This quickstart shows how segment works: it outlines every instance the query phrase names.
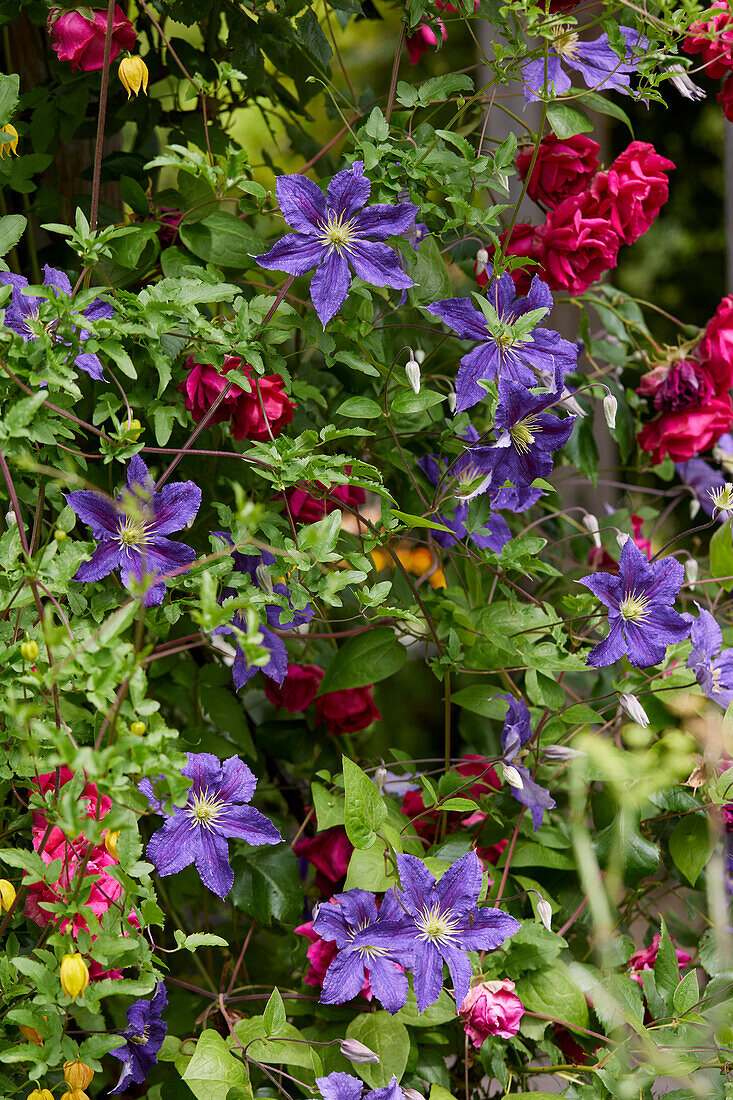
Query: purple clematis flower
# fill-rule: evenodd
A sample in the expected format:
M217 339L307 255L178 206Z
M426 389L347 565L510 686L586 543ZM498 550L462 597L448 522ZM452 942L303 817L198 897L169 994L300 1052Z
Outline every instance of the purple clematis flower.
M327 942L335 942L338 950L324 978L321 1002L325 1004L340 1004L350 1000L359 994L368 975L371 990L386 1010L393 1014L406 1004L408 984L403 968L412 964L414 935L403 925L403 914L392 889L387 890L379 911L373 894L361 889L354 889L334 896L335 903L320 904L312 929Z
M479 385L479 380L511 379L527 387L539 385L538 374L562 377L577 366L578 346L564 339L555 331L531 326L552 309L553 301L549 288L538 276L534 276L527 298L517 298L514 282L508 272L494 279L489 269L490 282L487 287L485 303L489 316L475 307L468 297L443 300L432 303L427 309L441 318L459 337L477 342L477 346L461 359L456 379L457 412L462 412L486 397L486 390ZM542 311L533 318L526 315Z
M553 467L552 453L564 446L570 436L576 417L572 416L562 419L545 411L558 402L559 396L557 389L548 393L534 394L517 382L502 380L499 384L499 401L495 416L495 428L500 433L495 447L494 483L499 487L507 481L518 490L528 487L536 478L548 475Z
M257 780L247 765L236 757L230 757L222 763L215 755L187 753L187 763L181 774L193 780L186 807L174 807L173 812L161 829L153 835L145 852L161 877L177 873L194 863L204 885L219 897L224 898L232 888L234 877L229 861L227 839L234 838L255 846L280 843L283 839L273 824L261 813L247 804L253 796ZM138 786L157 813L164 815L163 807L149 779L144 779Z
M242 649L237 642L233 670L233 680L237 691L261 670L269 678L279 685L283 684L287 671L288 658L285 643L274 631L279 629L288 630L304 624L312 619L314 613L309 603L302 611L294 612L289 622L283 622L284 609L276 604L267 604L266 609L266 623L259 623L258 631L263 635L262 647L271 654L268 663L263 666L249 664ZM262 588L259 572L260 567L275 564L275 556L264 549L260 555L245 555L236 551L232 554L236 570L249 577L255 587ZM241 614L235 613L231 623L213 629L212 634L236 633L236 628L246 632L246 624ZM272 591L287 598L288 590L284 584L274 584ZM238 593L234 588L225 588L221 599L236 597ZM215 536L232 546L230 535L216 531Z
M672 607L684 579L684 566L671 556L652 563L629 537L621 550L618 575L601 572L582 578L579 582L589 588L609 610L609 633L606 639L593 648L588 657L588 664L598 667L609 665L626 654L635 667L648 667L663 662L667 645L683 641L690 634L691 624Z
M542 823L544 810L554 808L556 804L549 791L535 782L527 768L516 762L520 749L532 736L529 710L524 702L511 696L498 696L509 703L501 736L503 760L515 768L522 780L522 789L511 786L511 793L515 799L530 810L535 832Z
M116 1086L110 1090L110 1094L116 1094L126 1090L131 1083L138 1085L143 1084L150 1070L157 1061L157 1056L167 1032L167 1025L162 1018L162 1013L167 1004L167 996L164 984L159 983L151 1000L140 1000L131 1005L127 1012L128 1025L122 1034L125 1041L123 1046L108 1052L123 1063L119 1080Z
M345 301L351 284L351 268L358 277L375 286L404 290L415 284L402 269L395 251L383 242L390 236L403 235L414 225L417 208L412 202L396 204L375 204L365 209L371 190L370 181L364 175L364 164L358 160L351 167L336 174L330 182L325 196L315 183L301 175L282 176L277 179L276 190L281 211L295 232L285 236L266 254L257 257L259 264L268 269L284 271L297 276L316 268L311 284L311 298L324 328Z
M469 502L479 495L488 492L492 481L494 458L492 448L468 448L449 465L436 455L424 456L418 460L418 464L433 485L454 490L453 495L457 501L451 517L440 511L436 517L441 524L450 528L450 532L433 529L432 536L439 545L446 549L467 537L480 548L487 548L499 554L511 537L511 532L504 518L498 515L491 515L480 531L469 532L466 524L469 508Z
M696 604L699 614L697 619L688 613L683 616L691 625L690 639L693 645L686 667L693 671L704 695L726 710L733 700L733 648L722 649L722 631L712 614Z
M335 1071L324 1077L316 1078L316 1083L324 1100L362 1100L364 1085L361 1080L343 1072ZM364 1095L364 1100L404 1100L404 1093L394 1075L388 1085L368 1092Z
M571 89L571 80L562 67L562 62L579 73L588 87L593 90L611 89L630 95L630 75L636 72L640 60L649 44L646 38L631 28L620 25L619 29L625 41L626 50L624 59L612 48L605 32L592 42L581 40L577 32L565 27L558 27L546 61L544 57L527 62L522 69L523 89L526 102L560 95Z
M716 469L704 460L699 458L692 458L681 463L675 464L675 469L683 482L691 488L700 507L708 516L713 516L714 510L712 493L723 489L727 480L721 471ZM716 518L723 522L730 518L731 512L724 510L715 510ZM691 501L691 510L695 502Z
M201 490L191 481L166 484L159 493L154 490L154 481L141 457L135 454L130 462L127 474L127 484L115 501L96 491L75 491L66 495L66 501L83 521L90 527L98 545L89 561L82 564L73 579L80 582L97 581L119 568L123 584L130 589L133 581L146 587L144 606L155 606L161 603L165 594L164 575L187 572L196 555L194 549L165 537L172 532L180 530L193 521L201 504Z
M45 332L55 340L54 331L58 323L54 320L47 322L40 320L40 306L50 298L29 296L22 293L23 289L29 286L28 278L8 272L0 272L0 285L12 285L12 293L9 305L5 307L4 324L27 342L35 340ZM69 279L63 272L45 265L43 283L57 296L60 292L71 297L72 289ZM105 381L102 364L96 354L81 351L74 359L75 366L90 375L93 379ZM98 298L84 310L84 316L90 320L111 319L114 313L113 307ZM79 335L80 348L90 338L91 332L80 328Z
M473 970L466 951L479 950L494 950L519 929L519 921L497 909L477 906L482 886L482 868L478 857L473 850L450 866L438 881L419 858L411 855L397 855L402 890L394 890L398 900L407 912L404 918L414 937L414 989L419 1010L423 1011L437 1000L443 987L443 962L447 963L453 983L456 1002L459 1007L468 993Z

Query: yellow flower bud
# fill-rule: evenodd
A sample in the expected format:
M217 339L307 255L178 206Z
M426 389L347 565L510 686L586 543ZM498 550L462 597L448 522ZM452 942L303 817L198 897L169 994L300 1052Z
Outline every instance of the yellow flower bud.
M19 1025L19 1028L22 1034L27 1041L35 1045L42 1046L44 1045L44 1040L36 1028L28 1025Z
M60 967L60 979L62 990L74 1000L83 994L89 982L89 972L83 957L76 952L63 955Z
M104 844L106 849L111 856L116 859L118 858L117 848L117 844L120 834L120 830L112 831L107 832L104 838Z
M118 72L119 79L128 93L128 100L133 92L137 97L141 89L147 95L148 79L148 69L140 57L127 57L120 62Z
M31 639L27 639L22 642L20 647L22 657L27 661L35 661L39 655L39 648L37 643Z
M133 735L137 736L141 736L145 733L146 729L146 724L141 721L136 721L130 724L130 731Z
M9 881L4 879L0 879L0 912L9 910L15 901L16 895L16 890L13 884Z
M54 1100L52 1092L47 1089L34 1089L28 1096L27 1100Z
M74 1091L84 1089L92 1082L94 1074L93 1069L77 1059L73 1061L66 1061L63 1068L64 1078Z
M126 434L136 441L138 439L143 430L142 423L136 418L132 418L125 427Z
M54 532L54 539L59 543L65 540L67 536L66 532L59 528Z
M0 132L10 134L12 139L6 142L0 143L0 158L9 157L13 154L18 155L17 151L18 139L18 133L14 126L8 124L0 128Z
M90 1100L86 1092L81 1089L74 1089L72 1090L68 1090L61 1096L60 1100Z

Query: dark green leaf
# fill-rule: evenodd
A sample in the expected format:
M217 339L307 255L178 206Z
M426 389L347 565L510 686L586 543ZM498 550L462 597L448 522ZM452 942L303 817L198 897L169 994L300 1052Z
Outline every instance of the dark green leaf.
M378 627L350 639L341 646L329 665L319 688L318 695L350 688L369 685L391 676L401 668L406 659L406 652L389 627Z
M200 221L182 223L179 229L180 240L194 255L221 268L237 268L253 266L255 256L266 250L265 243L256 233L235 216L218 210Z
M250 914L262 924L270 925L274 919L286 924L297 922L302 912L303 890L296 857L289 845L253 847L241 845L234 864L235 879L230 898L237 907Z
M547 111L547 118L557 138L566 139L581 133L592 131L594 126L584 113L565 104L551 104Z

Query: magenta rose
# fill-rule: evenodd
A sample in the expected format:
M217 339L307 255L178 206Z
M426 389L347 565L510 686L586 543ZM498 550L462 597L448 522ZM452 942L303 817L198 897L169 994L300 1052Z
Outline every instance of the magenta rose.
M301 523L311 523L316 522L339 507L340 502L355 512L366 500L366 494L360 487L347 484L327 485L316 481L312 486L298 486L288 490L283 494L277 494L274 499L287 499L294 521ZM329 495L323 498L314 495L315 490ZM344 472L348 475L351 471L350 466L344 466Z
M629 970L632 976L638 983L642 985L641 972L645 970L653 970L656 961L660 943L660 934L656 932L649 947L636 952L632 955L629 961ZM675 948L675 952L679 967L683 969L689 966L692 960L691 956L681 949Z
M294 714L304 711L314 699L323 676L323 670L317 666L310 664L304 665L288 664L285 678L280 686L273 680L265 678L264 690L268 700L280 709L284 709Z
M541 256L542 250L538 227L523 223L519 223L512 228L511 235L506 231L499 236L500 240L507 256L519 256L539 260ZM534 265L523 268L513 268L510 272L518 295L526 296L529 290L533 276L540 273L540 268ZM482 289L487 283L488 279L485 266L477 263L475 267L475 272L478 284ZM495 250L492 246L488 251L489 259L493 257Z
M710 8L718 12L712 19L697 21L690 26L690 33L683 43L684 50L690 54L701 54L705 69L708 75L716 79L723 77L727 71L733 69L733 12L726 0L717 0Z
M721 90L718 94L717 99L722 107L724 115L729 121L733 121L733 76L728 76L724 82Z
M638 389L639 393L652 397L655 409L661 412L673 412L705 406L717 393L715 382L710 373L696 360L688 359L660 366L643 376Z
M485 982L472 986L463 1002L459 1013L466 1032L471 1039L475 1047L480 1047L489 1035L494 1035L504 1038L510 1038L517 1034L524 1011L524 1006L514 992L514 983L508 979Z
M428 50L438 48L438 38L433 27L423 22L416 29L413 33L407 36L406 43L410 63L414 65L418 64L422 57ZM441 46L447 37L443 21L437 21L437 25L441 35Z
M708 449L733 426L733 408L728 394L711 399L703 408L681 410L676 412L666 412L653 422L644 426L637 438L642 449L650 453L655 464L661 462L668 454L674 462L682 462Z
M316 869L316 883L323 896L330 896L335 885L343 880L347 872L350 859L354 849L346 834L344 826L335 826L317 834L314 838L302 838L295 843L293 850L298 857L307 859Z
M107 10L93 10L93 21L76 9L64 11L54 7L49 13L47 27L53 47L60 61L70 61L72 73L78 69L87 72L99 70L103 68L107 15ZM121 48L130 51L134 49L137 39L135 29L118 4L114 6L110 61L116 58Z
M632 244L650 228L662 205L667 201L669 190L667 172L675 168L674 163L657 153L652 144L634 141L616 159L607 171L596 175L591 186L591 193L596 201L599 215L608 219L615 233L627 244Z
M598 155L601 145L580 133L564 140L551 133L540 141L538 153L526 192L532 200L553 208L566 198L583 191L599 168ZM519 153L516 159L517 170L522 180L526 179L535 147L524 147Z
M566 289L573 294L581 294L607 271L616 266L621 240L606 218L599 213L596 200L588 190L564 200L555 210L551 211L538 233L542 248L540 273L552 290Z
M227 357L220 371L210 365L198 363L190 355L185 365L190 375L177 387L185 395L185 404L195 423L200 422L218 396L228 385L225 375L232 369L238 369L251 380L252 390L248 394L236 385L232 385L223 401L214 414L212 422L231 420L233 437L237 440L247 439L263 441L277 436L292 419L295 407L285 394L283 381L279 375L256 376L249 366L236 357Z
M315 988L322 988L326 973L337 952L336 943L332 941L326 942L318 934L313 931L313 922L309 921L295 928L294 933L305 937L311 942L307 952L309 967L303 979L306 984Z
M721 302L714 316L708 323L702 341L697 350L699 357L714 379L718 393L730 390L733 386L733 295L728 295Z
M326 725L328 731L336 735L358 731L367 727L375 720L381 719L381 715L372 697L373 684L365 687L353 688L324 694L316 699L318 720Z

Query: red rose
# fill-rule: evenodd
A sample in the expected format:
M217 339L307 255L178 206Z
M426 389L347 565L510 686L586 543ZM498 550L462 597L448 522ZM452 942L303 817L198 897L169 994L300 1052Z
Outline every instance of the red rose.
M325 724L329 732L336 734L355 732L364 729L374 721L381 719L381 715L372 697L373 685L363 687L348 689L324 694L316 699L318 721Z
M77 10L63 11L54 7L48 16L47 27L55 51L60 61L70 61L72 73L79 68L87 73L103 68L107 15L107 10L93 10L93 21ZM114 6L110 61L117 57L120 49L133 50L137 40L136 32L118 4Z
M708 21L700 20L691 25L690 32L683 45L684 50L689 54L701 53L706 73L713 78L721 78L728 70L733 69L733 14L726 0L717 0L710 8L717 10L718 14Z
M316 868L316 883L322 894L328 896L333 890L334 885L342 881L346 875L350 859L354 849L346 834L344 826L335 826L310 838L302 838L295 843L293 850L298 857L305 858Z
M702 342L696 351L705 366L714 379L719 393L733 389L733 295L729 295L722 300L714 316L707 325Z
M187 378L179 384L178 390L184 394L186 409L190 412L195 423L200 423L218 396L227 386L226 378L214 367L209 364L196 362L192 354L186 361L185 367L189 373ZM219 423L229 419L238 400L244 392L238 387L233 385L211 419L209 423ZM229 356L221 369L226 372L233 367L240 367L241 360Z
M652 942L648 948L637 951L629 959L629 971L631 975L638 983L642 985L641 972L645 970L653 970L655 965L660 944L661 937L659 933L655 933ZM684 969L688 967L692 961L691 956L683 950L675 947L676 960L679 968Z
M317 666L310 664L301 666L296 664L288 664L286 676L281 685L272 680L265 678L264 690L269 701L279 708L283 708L294 714L305 710L313 700L315 696L323 676L323 670Z
M542 250L538 227L523 222L514 226L507 245L508 230L501 234L499 238L507 256L519 256L537 260L541 258ZM518 294L526 295L529 291L533 276L540 273L540 268L534 265L523 268L514 268L510 272ZM477 261L474 269L479 287L484 287L488 281L485 265ZM495 250L493 246L486 254L489 259L493 257Z
M675 412L687 409L704 407L719 391L714 378L697 360L691 359L663 365L654 369L642 377L638 392L648 396L652 396L655 409L661 412Z
M724 115L728 120L733 121L733 76L729 76L724 82L722 88L717 97L718 101L722 106Z
M199 423L228 383L223 375L237 368L251 380L252 388L250 394L233 384L210 422L222 422L231 418L233 435L236 440L248 439L263 441L280 434L284 426L291 422L295 406L285 394L283 382L279 375L256 376L249 366L236 357L227 357L220 372L211 365L196 363L191 355L185 365L190 375L177 387L185 396L185 404L195 423Z
M562 13L566 13L575 9L582 0L550 0L549 7L549 14Z
M347 484L327 485L316 481L312 486L300 486L287 490L284 496L287 500L294 520L300 523L313 523L321 519L339 506L338 502L342 502L354 511L366 502L366 494L360 487ZM322 491L337 499L322 499L313 495L309 489ZM348 475L351 471L349 466L344 466L344 472ZM282 494L277 494L275 499L284 499Z
M183 216L183 212L181 209L162 206L157 213L157 219L160 225L157 235L160 242L163 247L171 245L174 241L177 235L179 225Z
M548 215L546 222L540 229L542 276L553 290L568 289L573 295L582 293L608 270L616 266L621 240L608 223L607 218L599 214L597 203L588 190L564 201Z
M598 155L600 144L581 134L562 140L553 133L542 139L527 190L529 197L534 201L543 203L552 208L556 207L561 201L584 190L598 169ZM516 161L517 170L522 180L526 178L534 151L534 147L526 147L519 152Z
M591 193L597 202L598 214L608 219L613 229L620 238L628 244L632 244L650 228L661 207L667 200L669 191L667 172L676 167L672 162L658 154L652 144L634 141L627 148L613 163L608 171L597 174L591 186Z
M455 770L464 777L479 776L479 781L459 791L458 795L478 799L494 790L499 790L501 785L495 770L484 757L467 753ZM411 818L417 818L412 828L422 837L431 843L434 841L441 816L441 811L431 809L427 814L426 810L423 791L407 791L403 796L401 812ZM479 824L485 820L485 815L478 810L468 814L450 811L447 814L447 825L450 830L459 826L467 827ZM495 863L507 842L502 840L498 845L477 850L480 858Z
M686 409L676 412L665 412L656 420L644 427L639 434L638 440L641 447L652 455L655 464L660 462L668 455L676 462L682 462L708 449L733 426L733 408L729 394L712 398L704 408Z
M313 922L309 921L295 928L295 934L302 935L310 941L310 945L307 951L307 957L309 961L309 968L303 979L305 983L316 988L322 988L326 973L337 952L336 942L330 941L324 941L318 934L313 931Z

